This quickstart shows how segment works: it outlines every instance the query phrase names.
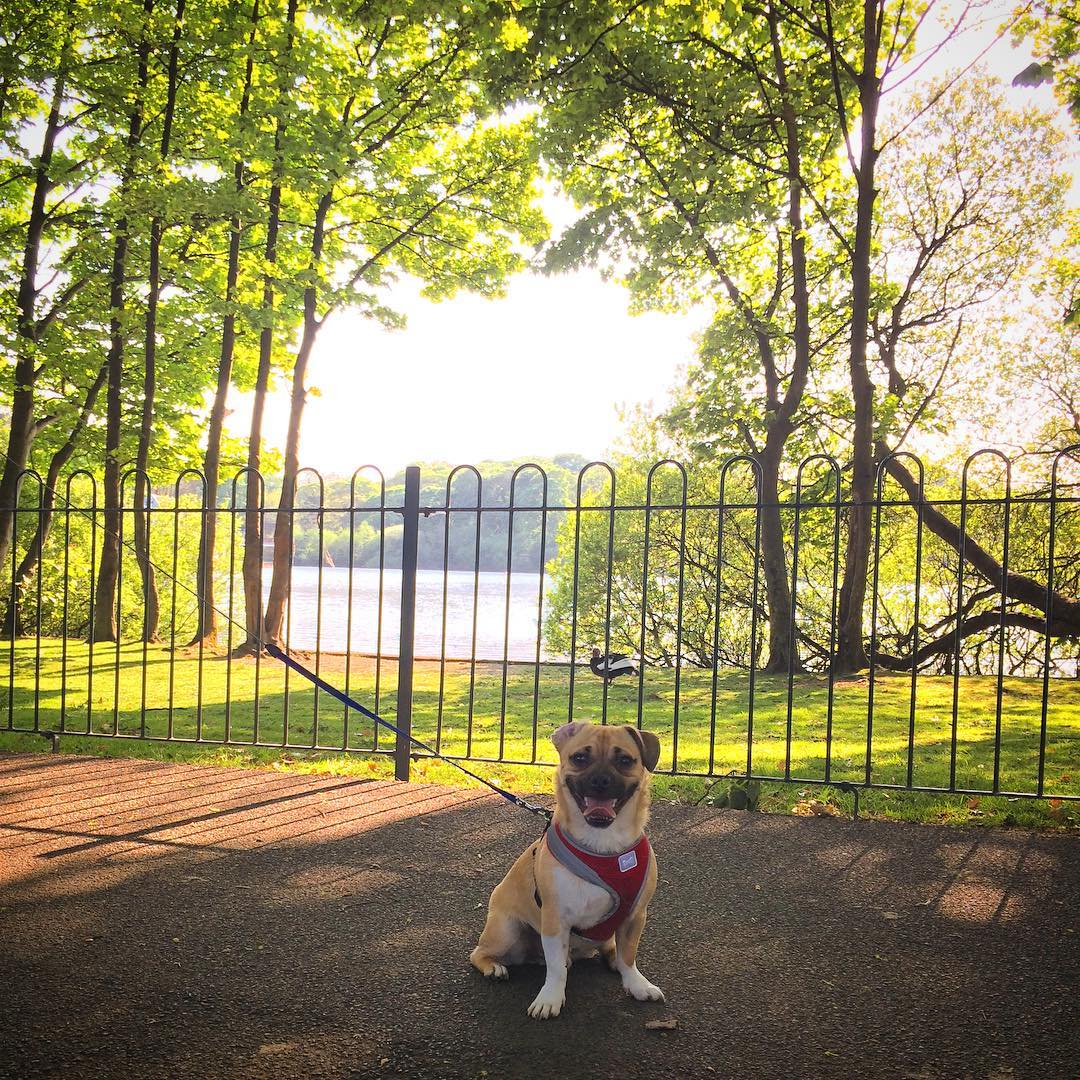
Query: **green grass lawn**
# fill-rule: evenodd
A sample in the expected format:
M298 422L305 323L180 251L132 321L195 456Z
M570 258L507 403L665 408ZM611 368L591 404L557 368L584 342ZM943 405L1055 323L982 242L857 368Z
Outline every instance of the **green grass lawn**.
M271 659L234 659L147 647L138 644L94 646L93 658L84 642L48 640L26 641L0 646L0 727L64 732L63 750L389 775L387 758L362 751L391 750L394 737L354 712L346 720L343 707ZM754 681L753 731L748 739L748 674L721 672L714 683L711 671L683 669L677 693L675 671L647 668L642 699L643 725L659 734L664 748L659 769L716 775L745 771L750 749L754 774L793 778L791 783L766 785L761 809L787 809L811 799L850 812L853 796L809 783L826 779L829 681L820 675L794 678L789 759L787 677L757 676ZM549 733L569 717L569 666L511 664L504 681L502 665L418 662L414 678L414 734L450 754L505 761L484 767L492 777L528 792L550 787L550 771L528 763L551 763L555 757ZM864 814L919 820L1020 823L1050 825L1080 824L1080 807L1057 798L1080 795L1080 679L1050 683L1043 801L983 796L930 796L907 792L864 792L860 800ZM1005 679L1002 690L999 791L1036 792L1042 696L1040 680ZM981 791L993 788L998 683L991 677L960 678L955 787ZM950 781L953 680L947 677L918 678L910 781L917 787L948 787ZM869 755L873 783L907 785L911 677L881 674L874 682L874 716ZM869 679L836 680L831 720L830 780L863 782L867 760ZM395 720L396 662L353 657L348 675L351 694L372 708L378 683L380 713ZM574 675L574 718L599 719L604 713L603 686L585 667ZM639 684L620 680L607 690L607 722L636 722ZM659 776L655 787L660 796L695 801L709 790L704 778ZM420 761L416 778L457 782L461 774L440 762ZM320 670L331 683L345 687L345 657L324 656ZM40 738L3 731L0 749L42 749ZM88 732L186 741L169 743L77 737Z

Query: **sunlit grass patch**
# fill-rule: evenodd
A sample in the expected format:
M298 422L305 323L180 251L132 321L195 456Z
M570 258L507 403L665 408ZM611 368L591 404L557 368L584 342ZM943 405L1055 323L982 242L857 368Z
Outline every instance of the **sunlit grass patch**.
M621 680L606 688L583 666L573 672L573 718L637 723L657 733L664 747L659 769L718 775L734 772L792 779L790 784L765 787L762 809L789 809L809 782L866 782L885 785L994 790L1008 793L1037 791L1043 693L1041 680L1007 678L999 687L994 677L919 677L913 700L910 676L878 675L873 682L873 723L868 723L869 678L838 678L831 690L824 676L754 676L751 711L751 681L746 673L646 668L642 681ZM64 732L64 750L234 764L272 765L390 776L388 760L343 756L342 751L390 750L395 738L268 657L236 659L135 643L120 646L27 640L0 649L0 724L6 725L9 707L15 728ZM571 716L569 665L418 662L414 671L413 730L417 737L451 755L502 761L484 768L527 791L547 790L555 754L549 734ZM1068 822L1078 816L1069 805L1026 804L982 795L933 799L900 791L862 793L862 809L879 816L921 820ZM1080 684L1062 679L1049 683L1043 787L1048 797L1080 795ZM397 661L324 655L319 669L329 681L374 708L392 723L396 720ZM657 793L693 801L706 793L706 780L657 776ZM448 765L420 761L417 777L457 782L461 776ZM9 733L0 735L0 747L41 749L41 741ZM853 795L828 788L833 803L849 810ZM128 736L122 740L78 738L86 734Z

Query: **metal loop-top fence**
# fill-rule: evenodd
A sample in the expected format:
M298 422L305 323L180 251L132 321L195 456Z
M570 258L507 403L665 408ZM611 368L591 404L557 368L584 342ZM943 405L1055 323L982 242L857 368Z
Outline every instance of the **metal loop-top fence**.
M823 453L795 463L776 500L764 501L762 462L748 454L692 469L670 458L642 468L591 461L576 469L527 461L498 472L460 464L443 476L423 477L416 467L391 477L370 463L341 478L302 468L282 500L282 480L245 467L222 484L212 506L204 473L187 468L167 482L129 466L120 477L120 508L103 506L95 473L80 468L50 486L31 468L20 473L4 620L7 706L0 730L68 737L134 739L258 749L394 755L398 776L408 776L412 751L400 735L390 743L369 720L333 706L267 655L260 643L272 637L327 680L452 759L548 766L555 758L547 737L570 718L655 730L665 747L660 770L679 776L734 776L817 785L1076 799L1080 790L1080 449L1071 446L1040 467L989 449L971 454L954 474L931 475L917 456L903 450L878 461L871 509L872 543L865 567L848 567L845 541L849 511L842 465ZM862 632L868 668L841 669L838 615L851 574L863 574ZM112 571L100 555L111 528L122 555ZM278 628L265 621L274 590L286 597ZM594 659L627 653L626 679Z

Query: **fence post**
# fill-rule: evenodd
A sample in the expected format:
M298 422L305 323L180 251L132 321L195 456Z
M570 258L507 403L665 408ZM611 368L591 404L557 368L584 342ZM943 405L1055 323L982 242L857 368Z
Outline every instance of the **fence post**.
M396 725L401 733L396 736L395 751L395 775L397 780L406 781L410 779L410 758L411 744L408 737L411 733L415 616L420 482L420 468L410 465L406 470L403 521L401 601Z

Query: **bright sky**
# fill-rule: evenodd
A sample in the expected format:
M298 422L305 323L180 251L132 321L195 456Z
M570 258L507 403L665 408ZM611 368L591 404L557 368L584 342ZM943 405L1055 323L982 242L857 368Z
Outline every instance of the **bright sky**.
M396 288L390 303L409 317L406 330L386 331L354 312L338 312L324 326L311 359L308 385L322 392L309 397L302 428L301 463L340 474L369 461L390 470L413 461L437 459L455 463L575 452L601 458L620 436L619 407L643 403L664 404L681 368L694 356L694 337L709 318L704 309L678 314L628 315L624 288L585 269L555 278L525 273L514 279L504 300L487 300L466 294L435 305L423 299L410 281ZM994 3L994 17L945 50L924 73L928 75L969 63L992 41L992 27L1012 2ZM283 447L288 413L288 386L282 384L268 401L265 429L269 443ZM1031 58L1002 41L983 61L1007 83ZM1015 103L1055 107L1049 89L1011 91ZM572 218L573 207L553 195L544 201L556 229ZM236 402L229 426L238 437L247 431L251 399Z
M703 314L627 316L625 290L602 281L597 273L584 270L555 278L526 273L512 280L507 298L492 301L468 293L435 305L423 299L412 281L395 290L392 303L409 316L406 330L388 331L351 311L334 315L323 328L311 360L308 384L321 392L308 398L302 429L301 461L319 468L341 472L368 461L389 469L414 461L435 459L461 462L574 452L602 456L617 432L616 403L661 401L671 384L677 365L690 359ZM282 387L268 405L265 425L271 441L283 444L288 411L287 391ZM248 417L237 412L241 432Z

